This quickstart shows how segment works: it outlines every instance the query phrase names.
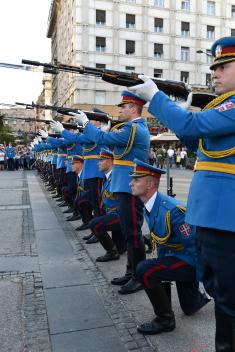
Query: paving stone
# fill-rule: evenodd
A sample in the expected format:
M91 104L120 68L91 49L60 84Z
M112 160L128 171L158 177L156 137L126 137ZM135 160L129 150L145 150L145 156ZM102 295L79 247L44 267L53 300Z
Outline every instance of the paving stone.
M105 327L107 328L94 329L82 331L78 331L65 334L53 335L52 338L53 352L101 352L127 352L127 350L120 340L119 336L117 334L116 330L112 327Z
M23 214L22 210L14 210L10 211L0 211L0 224L4 224L5 225L0 227L0 244L1 242L0 250L0 254L15 254L23 252L22 239L22 226Z
M13 280L9 279L0 279L0 310L1 314L0 323L0 338L1 344L0 351L6 351L17 352L22 351L24 345L23 326L23 321L22 302L23 298L22 291L22 280L18 279Z
M45 294L50 328L52 334L59 333L63 333L73 331L107 326L111 326L112 322L104 308L101 301L94 290L92 286L86 285L82 286L77 286L53 289L46 289Z
M59 263L48 265L41 265L41 270L43 278L44 288L48 288L68 286L80 285L89 283L88 277L81 268L81 267L77 261L75 262L65 263L61 264Z

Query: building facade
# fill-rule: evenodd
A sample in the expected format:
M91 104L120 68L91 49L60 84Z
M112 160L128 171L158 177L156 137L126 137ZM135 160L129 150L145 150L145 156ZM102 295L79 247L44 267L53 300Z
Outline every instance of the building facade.
M209 68L211 57L209 53L212 42L219 37L235 35L235 0L217 0L211 1L203 0L79 0L53 0L49 17L48 32L47 36L52 39L52 60L72 65L81 65L99 68L105 68L122 71L132 71L162 78L185 81L195 88L204 89L209 88L211 76ZM119 103L121 87L104 82L99 78L77 75L70 73L58 73L52 80L52 100L54 104L60 103L70 106L85 104L110 106Z

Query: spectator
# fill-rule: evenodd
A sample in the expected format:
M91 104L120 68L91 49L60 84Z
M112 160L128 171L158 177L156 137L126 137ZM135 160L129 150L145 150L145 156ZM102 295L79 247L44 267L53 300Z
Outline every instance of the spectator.
M4 148L4 146L2 145L0 145L0 170L4 170L4 165L6 154Z
M169 146L168 150L167 151L167 155L169 162L169 167L172 168L174 159L174 155L175 153L173 148L171 147L173 146Z
M182 148L180 155L181 159L181 165L184 170L186 167L187 156L187 152L185 148Z

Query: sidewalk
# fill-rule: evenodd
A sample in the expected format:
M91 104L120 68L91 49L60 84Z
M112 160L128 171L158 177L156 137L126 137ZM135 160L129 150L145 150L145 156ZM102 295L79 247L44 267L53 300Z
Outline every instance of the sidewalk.
M70 223L65 221L65 216L52 198L45 191L42 183L34 171L24 172L0 172L0 237L1 241L0 258L1 271L0 276L0 351L21 351L90 352L131 351L150 352L154 351L165 352L185 352L194 351L213 352L214 335L213 302L192 317L185 317L180 309L174 289L173 294L173 304L176 315L177 327L174 332L158 336L144 337L136 332L137 323L153 318L152 309L143 291L127 296L120 296L117 292L118 288L109 284L110 279L123 273L125 269L125 255L118 261L106 263L95 263L95 257L104 253L99 244L86 245L81 238L90 232L75 232L74 228L80 225L78 221ZM187 182L184 175L177 185L183 196L187 191Z

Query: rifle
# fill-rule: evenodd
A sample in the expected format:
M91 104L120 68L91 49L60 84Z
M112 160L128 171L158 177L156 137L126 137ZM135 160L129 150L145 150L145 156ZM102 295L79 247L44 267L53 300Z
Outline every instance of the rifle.
M143 81L138 78L139 73L131 72L126 72L107 69L103 69L93 68L81 65L79 66L74 66L60 63L56 62L55 64L49 63L42 63L38 61L34 61L22 59L22 63L27 65L36 66L42 66L45 73L56 74L61 71L65 72L69 72L91 76L99 77L106 82L111 83L117 85L130 87L143 83ZM153 77L150 77L158 87L161 90L169 96L174 96L186 100L188 95L191 90L185 82L165 79Z
M69 115L72 119L72 115L69 114L72 112L77 113L78 109L71 108L65 107L60 107L48 105L36 104L33 101L32 104L28 104L19 102L14 103L17 105L25 106L27 110L28 109L32 109L36 108L41 109L55 111L59 113L65 115ZM93 120L107 123L109 120L113 121L107 113L102 112L84 111L84 112L87 116L89 120ZM118 124L121 121L117 121ZM69 128L68 125L67 128ZM47 121L49 120L44 120Z

